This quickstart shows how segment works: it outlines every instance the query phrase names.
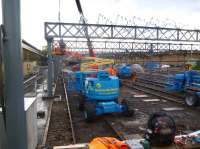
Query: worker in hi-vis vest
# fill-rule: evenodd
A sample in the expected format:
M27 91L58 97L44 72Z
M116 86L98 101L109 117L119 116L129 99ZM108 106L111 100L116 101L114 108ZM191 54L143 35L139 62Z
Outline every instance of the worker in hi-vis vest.
M116 72L117 73L115 69L113 68L113 64L112 66L108 68L108 71L111 76L116 76Z

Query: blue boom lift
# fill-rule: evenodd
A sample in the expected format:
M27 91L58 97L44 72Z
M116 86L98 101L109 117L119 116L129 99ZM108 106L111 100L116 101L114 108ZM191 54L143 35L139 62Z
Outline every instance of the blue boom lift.
M119 103L118 101L119 93L119 80L118 78L113 76L109 76L109 73L104 71L97 71L91 72L87 71L89 72L76 72L76 79L75 83L76 85L76 91L80 92L81 97L79 101L79 109L82 110L84 109L84 113L86 121L90 121L92 120L94 116L96 116L108 113L123 113L128 116L130 115L131 117L131 113L128 109L127 103L123 102ZM79 12L81 16L82 23L85 24L84 32L87 40L87 43L89 51L89 56L91 57L95 57L95 56L89 34L88 33L87 25L83 12L81 5L80 0L76 0L77 7Z
M167 86L166 86L168 91L175 92L181 92L185 94L185 103L189 106L195 106L199 105L200 101L200 73L194 70L189 70L191 71L186 71L183 73L177 74L173 77L171 77L168 81Z
M118 100L119 94L119 81L118 77L113 76L109 76L109 73L104 71L100 71L96 72L94 71L90 71L92 72L76 72L76 91L80 93L81 97L79 100L79 108L80 110L84 110L84 114L86 121L90 121L96 116L102 115L108 113L122 113L126 115L127 116L131 116L132 112L129 110L127 105L125 101L122 101L120 104Z

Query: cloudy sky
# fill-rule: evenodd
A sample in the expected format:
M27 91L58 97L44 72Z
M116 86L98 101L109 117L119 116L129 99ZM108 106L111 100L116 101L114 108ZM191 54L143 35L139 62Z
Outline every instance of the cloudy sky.
M98 19L98 15L101 13L108 18L113 21L115 20L117 15L124 16L128 18L132 18L134 16L140 17L148 20L153 17L161 20L170 19L184 24L188 24L192 26L200 26L200 0L81 0L82 7L85 15L89 23L96 23ZM58 5L59 0L21 0L22 38L39 48L46 44L44 37L44 21L58 21ZM75 0L61 0L61 22L78 22L80 17L76 6Z

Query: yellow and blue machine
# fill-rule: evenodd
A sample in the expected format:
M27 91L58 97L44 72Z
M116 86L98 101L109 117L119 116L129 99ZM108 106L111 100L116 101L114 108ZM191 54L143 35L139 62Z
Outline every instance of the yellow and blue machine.
M177 74L173 77L171 77L168 80L166 87L167 90L173 92L183 92L185 95L185 103L189 106L195 106L199 105L200 101L200 73L194 70L189 70L191 71L186 71L182 73Z
M120 103L118 102L119 92L119 81L118 77L114 76L110 76L108 72L104 71L90 71L88 72L76 72L76 91L80 93L82 97L79 102L79 108L80 110L84 110L84 114L86 121L90 121L96 116L102 115L108 113L123 113L128 116L132 114L131 113L128 108L127 104L124 102Z

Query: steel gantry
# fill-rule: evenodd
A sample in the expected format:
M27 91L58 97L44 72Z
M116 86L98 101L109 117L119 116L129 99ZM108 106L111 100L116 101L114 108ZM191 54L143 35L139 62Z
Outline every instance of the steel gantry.
M198 42L200 41L200 30L191 30L187 29L171 28L151 27L141 26L130 26L112 25L90 24L67 23L62 23L46 22L45 25L45 36L46 38L50 37L59 38L86 38L85 35L84 30L87 26L88 31L88 35L89 35L91 39L121 39L126 40L124 39L139 40L148 40L177 41Z

